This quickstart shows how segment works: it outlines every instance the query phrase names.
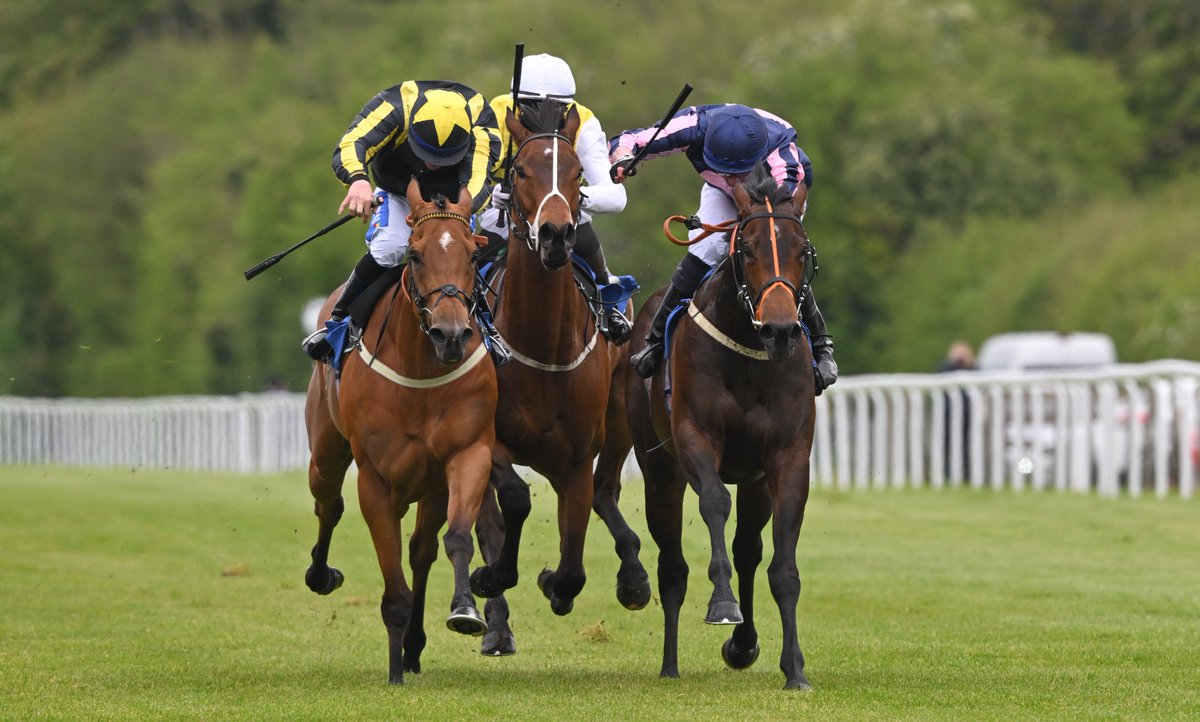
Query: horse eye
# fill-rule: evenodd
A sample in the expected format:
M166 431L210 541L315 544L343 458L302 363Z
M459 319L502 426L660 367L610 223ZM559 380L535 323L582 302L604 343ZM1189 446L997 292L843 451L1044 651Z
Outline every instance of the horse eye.
M410 265L417 266L421 264L422 260L420 254L410 249L408 253L408 261Z
M524 169L521 164L514 165L514 170L518 177L523 179L527 177Z
M749 258L754 258L755 254L754 250L751 246L743 244L742 249L743 255Z

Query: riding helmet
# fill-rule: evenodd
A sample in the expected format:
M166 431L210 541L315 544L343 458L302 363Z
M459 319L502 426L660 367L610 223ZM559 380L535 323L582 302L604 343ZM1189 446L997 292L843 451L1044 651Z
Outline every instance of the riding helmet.
M472 122L466 99L456 92L444 89L431 89L419 96L414 103L409 117L408 138L409 146L422 161L438 166L457 165L466 155L470 145Z
M734 174L747 173L766 156L768 149L767 127L761 116L751 108L738 104L729 104L708 113L703 146L703 161L711 168L719 173Z
M575 95L576 86L571 69L565 61L555 56L547 54L536 54L523 59L518 98L525 99L551 99L563 102L571 101ZM510 80L510 91L513 85Z

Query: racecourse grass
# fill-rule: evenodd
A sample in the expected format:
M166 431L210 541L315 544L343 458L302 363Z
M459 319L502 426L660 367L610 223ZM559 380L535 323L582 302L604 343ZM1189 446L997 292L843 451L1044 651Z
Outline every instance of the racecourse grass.
M781 631L762 567L756 594L762 656L749 671L725 670L718 651L729 630L700 623L708 594L706 537L689 494L686 526L691 579L680 632L680 680L660 679L661 613L656 601L640 612L626 611L615 602L613 544L602 524L593 518L587 550L589 581L569 617L553 616L534 583L538 569L557 558L552 491L538 481L522 557L522 583L509 594L519 654L499 660L478 655L478 641L446 630L450 580L444 556L433 569L422 674L408 675L403 688L386 685L385 632L377 611L382 582L350 482L346 515L336 534L330 561L346 572L346 585L329 597L314 596L302 582L316 528L303 474L246 477L162 471L0 467L0 602L0 717L7 719L276 719L529 720L1200 719L1200 501L962 490L814 491L800 545L800 635L814 692L784 691L777 665ZM656 551L645 530L640 483L627 485L622 506L643 538L643 559L653 574Z

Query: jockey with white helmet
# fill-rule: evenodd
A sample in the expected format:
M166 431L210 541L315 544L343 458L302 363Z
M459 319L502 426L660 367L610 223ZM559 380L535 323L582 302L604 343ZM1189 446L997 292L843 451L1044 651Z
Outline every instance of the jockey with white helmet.
M616 278L610 275L600 243L591 222L593 213L619 213L625 208L627 198L625 188L612 182L609 173L608 142L600 123L592 111L575 100L576 84L570 67L563 59L547 54L538 54L523 58L520 86L517 90L518 103L552 101L562 104L564 116L573 105L580 117L580 126L573 145L582 165L585 184L582 195L580 220L576 230L575 252L589 264L600 284L615 282ZM509 190L502 183L505 171L502 159L495 169L497 183L493 191L491 206L480 215L480 227L495 240L507 240L509 229L502 216L501 210L509 201ZM632 329L630 321L613 307L601 322L601 331L616 344L624 343ZM490 103L497 118L503 148L508 147L509 135L503 119L512 108L512 85L510 80L510 92L496 97Z

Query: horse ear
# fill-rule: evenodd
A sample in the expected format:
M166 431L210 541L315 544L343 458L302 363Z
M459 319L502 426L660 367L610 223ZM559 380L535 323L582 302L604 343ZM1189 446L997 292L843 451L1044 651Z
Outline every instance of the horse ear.
M572 103L567 113L562 131L563 135L567 137L574 143L578 131L580 126L581 119L576 106Z
M751 211L752 201L741 180L736 180L733 185L733 198L739 217L748 215Z
M466 185L460 187L459 197L456 202L456 205L463 206L466 210L465 215L470 215L473 202L473 199Z
M477 234L473 234L472 237L478 249L482 250L486 248L489 242L488 236Z
M529 131L521 124L513 110L507 108L505 119L505 125L509 132L512 136L515 144L520 145L528 135Z
M414 175L411 179L406 191L406 197L410 208L414 213L419 205L424 203L419 183Z
M793 195L793 200L796 207L803 210L806 206L808 192L808 187L802 182L798 182L796 189Z

